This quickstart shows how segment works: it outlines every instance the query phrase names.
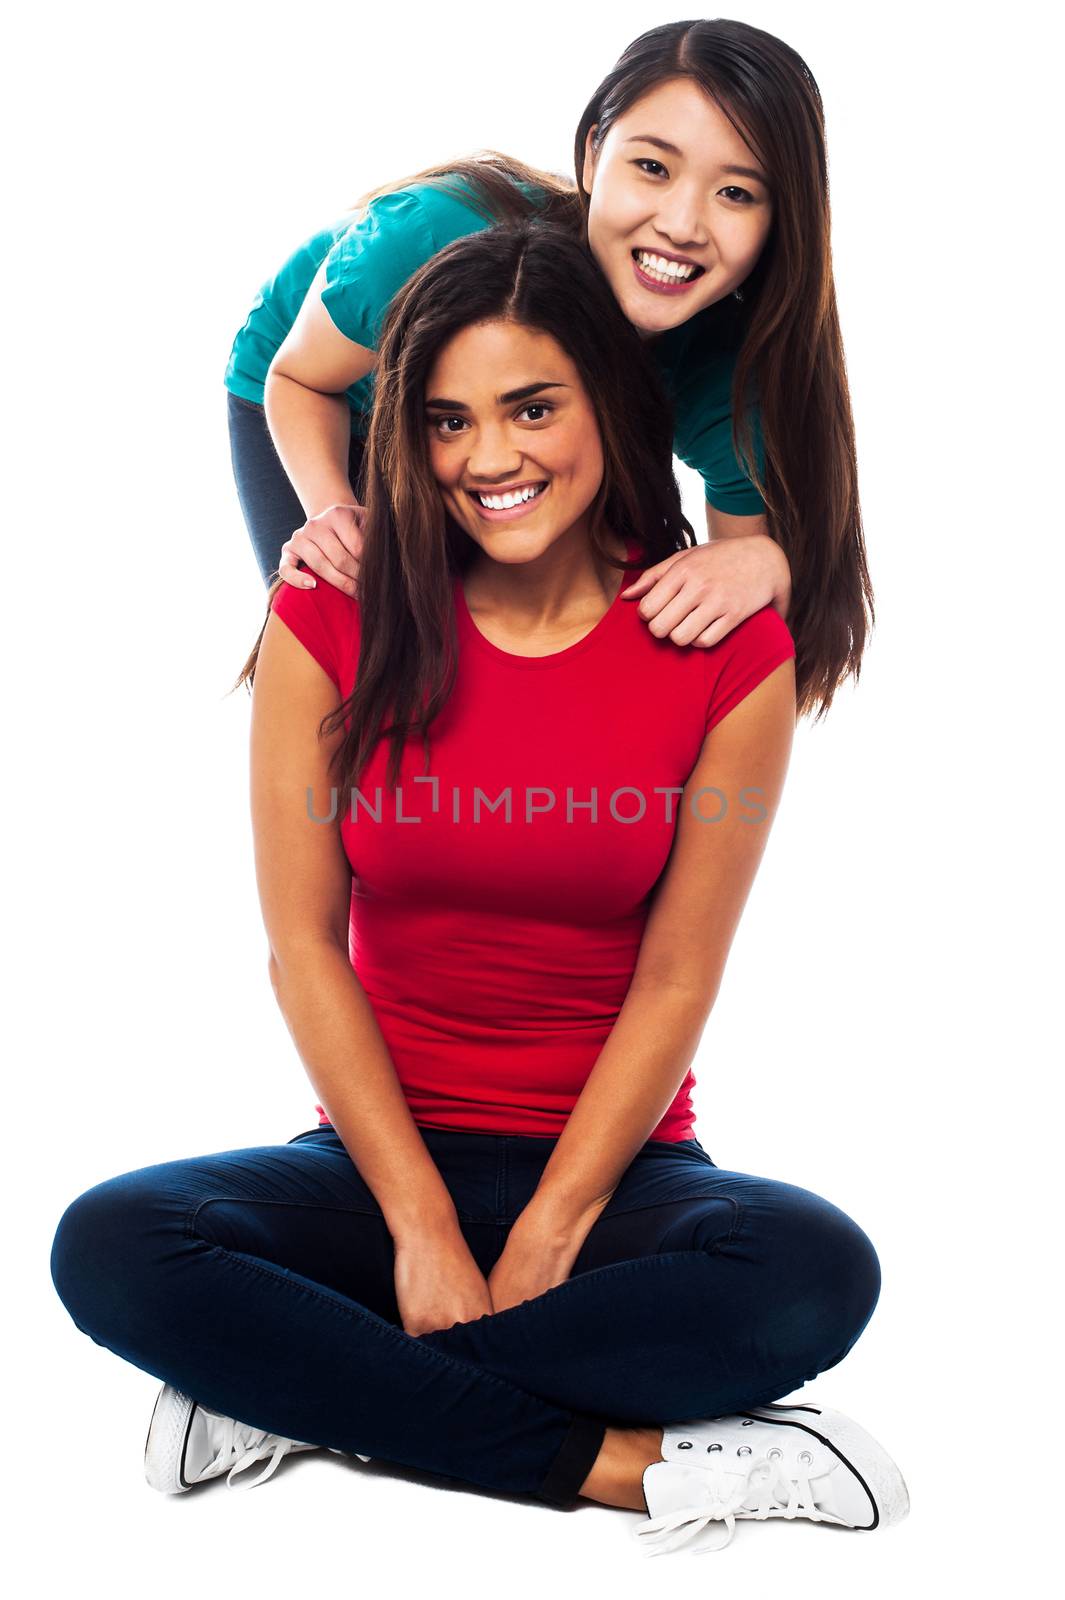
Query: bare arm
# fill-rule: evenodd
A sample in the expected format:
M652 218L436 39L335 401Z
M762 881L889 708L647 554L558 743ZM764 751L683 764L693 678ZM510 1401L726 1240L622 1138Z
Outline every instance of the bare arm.
M766 844L787 773L795 722L794 660L788 660L773 671L706 735L701 755L679 799L674 845L648 917L633 978L620 1014L567 1122L521 1221L537 1241L559 1239L579 1248L632 1160L667 1110L689 1068L717 994L735 932ZM697 798L702 788L723 792L728 803L723 818L714 820L722 806L716 793Z
M270 950L269 969L275 994L310 1080L348 1152L376 1198L394 1238L461 1235L454 1204L407 1105L370 1003L351 965L347 948L352 873L340 837L339 816L329 823L311 820L306 789L312 789L315 816L330 812L329 758L342 732L320 742L317 731L321 719L340 702L336 686L275 613L270 615L262 641L255 674L251 723L251 799L257 881Z
M335 505L353 504L354 492L347 476L351 412L343 391L373 370L377 354L347 339L336 327L321 300L326 274L324 264L312 283L294 323L271 363L265 383L265 412L277 452L309 518Z
M724 512L706 501L705 506L709 542L738 536L761 535L768 537L768 525L765 513L749 514L737 514Z

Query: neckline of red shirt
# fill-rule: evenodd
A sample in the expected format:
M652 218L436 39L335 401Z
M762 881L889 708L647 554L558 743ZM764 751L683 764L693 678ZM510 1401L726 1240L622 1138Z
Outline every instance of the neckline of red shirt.
M624 606L634 603L621 599L621 591L636 579L637 573L629 578L622 572L615 598L592 629L572 644L559 651L533 656L518 654L502 649L481 632L471 615L466 599L461 575L456 575L454 581L456 613L460 630L477 646L500 662L523 669L537 669L555 666L566 663L601 640L608 632L614 619ZM626 539L627 555L630 562L639 562L641 548L631 539Z

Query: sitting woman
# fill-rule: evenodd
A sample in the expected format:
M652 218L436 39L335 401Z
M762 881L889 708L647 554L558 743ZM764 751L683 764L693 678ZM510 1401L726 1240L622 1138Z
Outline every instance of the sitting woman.
M656 638L617 596L626 579L694 541L672 471L670 409L641 344L588 252L567 234L536 221L464 236L423 265L390 306L361 485L366 510L357 599L333 586L274 585L266 624L239 681L252 680L252 808L257 871L275 993L318 1099L319 1124L288 1142L151 1165L95 1185L66 1208L52 1248L53 1282L79 1329L163 1382L145 1451L148 1481L170 1493L259 1459L316 1447L375 1458L564 1507L582 1498L646 1513L635 1531L649 1550L727 1543L737 1519L779 1515L871 1530L905 1514L906 1487L890 1456L855 1422L818 1404L773 1404L846 1356L870 1318L880 1290L879 1258L864 1231L832 1203L789 1183L718 1168L695 1136L691 1068L780 798L795 724L795 647L785 621L767 604L705 651Z

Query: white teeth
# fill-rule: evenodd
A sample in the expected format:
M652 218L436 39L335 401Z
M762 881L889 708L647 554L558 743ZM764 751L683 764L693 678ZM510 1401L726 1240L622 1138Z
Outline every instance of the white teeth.
M641 250L636 252L640 266L651 275L667 281L685 281L695 273L696 267L691 264L682 264Z
M497 495L486 495L478 492L477 496L483 506L488 509L509 509L538 495L545 485L531 486L516 492L511 492L501 496Z

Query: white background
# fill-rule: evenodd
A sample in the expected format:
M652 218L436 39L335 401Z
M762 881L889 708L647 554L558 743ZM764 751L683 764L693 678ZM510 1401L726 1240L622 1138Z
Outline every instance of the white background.
M862 1224L882 1258L882 1300L851 1356L800 1394L853 1414L901 1463L913 1502L908 1522L872 1536L789 1523L739 1524L731 1548L693 1568L682 1555L647 1562L626 1536L637 1515L584 1504L574 1516L320 1453L291 1458L253 1495L230 1494L221 1481L174 1499L153 1494L141 1478L144 1436L158 1383L77 1332L50 1283L47 1252L66 1203L102 1178L165 1159L288 1138L315 1123L312 1092L269 988L247 806L247 693L226 695L263 621L264 593L231 484L221 379L231 341L259 284L298 242L373 185L485 145L569 173L574 125L594 87L632 37L685 11L661 3L361 6L301 5L55 6L7 34L5 421L6 960L7 1493L24 1593L96 1588L121 1597L260 1590L537 1594L564 1575L627 1595L700 1584L758 1596L887 1595L947 1585L990 1596L1032 1563L1053 1511L1060 1431L1047 1282L1056 1245L1060 972L1054 955L1060 621L1057 280L1048 234L1060 205L1060 157L1049 132L1057 49L1029 6L790 4L729 9L797 47L821 84L828 124L837 284L852 387L877 623L861 674L819 726L801 726L783 802L696 1065L699 1137L719 1166L769 1175L822 1192ZM680 467L690 519L702 527L699 481Z

